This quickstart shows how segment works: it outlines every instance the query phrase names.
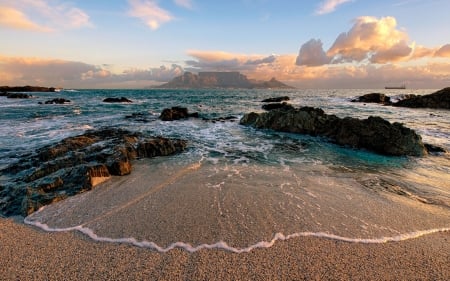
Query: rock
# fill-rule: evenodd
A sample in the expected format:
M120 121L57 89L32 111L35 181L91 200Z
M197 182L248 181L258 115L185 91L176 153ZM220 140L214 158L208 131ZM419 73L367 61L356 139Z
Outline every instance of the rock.
M278 109L287 110L294 109L294 107L292 105L288 104L285 102L281 103L268 103L263 105L262 108L263 109L268 111Z
M45 104L62 104L69 103L72 101L62 98L56 98L54 99L45 101Z
M18 86L14 87L4 86L0 86L0 91L3 92L55 92L56 89L54 87L50 87L30 86Z
M132 103L132 101L125 97L118 98L114 97L109 97L111 98L106 98L102 101L104 102L109 103Z
M245 114L239 123L243 125L249 125L258 128L272 129L278 131L306 134L317 136L324 136L338 144L355 148L364 148L381 154L398 156L402 155L421 156L426 154L427 150L420 137L412 130L398 123L393 124L379 117L372 117L362 120L354 118L339 118L334 115L326 115L321 108L303 107L298 109L282 110L274 110L263 113L253 113Z
M398 101L392 105L402 107L419 108L431 108L450 109L450 87L447 87L429 95L417 96L402 100Z
M186 141L180 140L172 140L160 137L158 138L147 140L138 144L137 153L138 157L144 157L148 158L149 157L164 156L183 151L186 146Z
M260 102L269 103L279 103L281 102L290 100L291 99L287 96L283 96L279 97L274 97L265 99Z
M188 113L188 109L183 107L174 107L170 108L167 108L162 111L159 118L163 121L171 121L189 118L190 117L198 118L199 117L198 113Z
M8 94L7 98L14 99L28 99L33 97L34 96L24 93L12 93Z
M82 135L67 138L55 144L40 148L30 155L25 155L16 163L10 165L4 169L0 170L1 174L12 178L9 185L0 187L0 214L8 216L15 215L27 215L50 203L90 190L99 184L109 179L113 176L122 176L132 173L132 161L138 157L150 157L171 155L183 151L186 146L186 141L159 137L155 138L150 138L142 134L114 128L105 128L98 130L90 130Z
M358 97L357 99L353 99L352 102L356 102L373 103L378 103L386 105L390 105L391 104L390 97L386 96L385 94L379 93L371 93Z
M125 119L133 120L133 121L146 123L150 122L150 118L149 120L150 114L146 113L132 113L131 115L127 115L126 114Z

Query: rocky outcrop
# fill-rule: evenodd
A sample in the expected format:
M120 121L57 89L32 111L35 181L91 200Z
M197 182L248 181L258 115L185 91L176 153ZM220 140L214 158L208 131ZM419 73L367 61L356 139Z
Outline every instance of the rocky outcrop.
M189 118L190 117L198 118L199 114L195 112L196 113L189 113L187 108L183 107L171 107L173 108L169 108L163 109L163 110L159 117L162 121L171 121Z
M427 95L420 96L412 94L401 95L401 99L397 102L392 102L391 98L381 93L372 93L364 95L352 100L352 102L377 103L385 105L391 105L400 107L421 108L429 108L450 109L450 87L439 90L440 91Z
M341 119L334 115L326 115L321 108L303 107L298 109L282 110L274 110L263 113L251 113L244 115L239 124L248 125L262 129L270 129L279 131L306 134L316 136L323 136L340 145L348 146L354 148L363 148L381 154L398 156L402 155L421 156L427 154L427 150L420 137L412 130L398 123L391 123L379 117L372 117L362 120L348 117Z
M0 92L55 92L56 89L54 87L50 87L32 86L17 86L13 87L5 86L0 86Z
M43 103L45 104L62 104L71 103L71 101L64 98L56 98L54 99L48 100ZM42 104L42 102L39 102L39 104Z
M352 100L352 102L356 102L373 103L377 103L386 105L390 105L391 104L390 97L386 96L385 94L379 93L372 93L364 95Z
M238 72L199 72L197 75L190 72L185 72L183 75L176 77L169 82L156 87L159 88L238 88L253 89L282 88L284 89L293 88L273 78L268 81L264 81L250 80L244 75Z
M419 108L431 108L450 109L450 87L447 87L436 92L428 95L419 96L415 96L407 99L401 100L392 105L402 107Z
M16 215L28 215L43 206L76 194L90 190L99 184L107 180L112 176L122 176L132 173L132 160L139 158L171 155L183 151L186 146L186 141L159 137L153 138L147 137L141 134L119 129L106 128L101 130L89 131L82 135L67 138L56 144L40 148L31 155L25 155L16 163L11 165L0 171L4 175L11 179L9 185L0 187L0 213L7 216Z
M278 109L287 110L294 109L294 107L292 105L288 104L285 102L281 103L268 103L263 105L262 108L263 109L268 111Z
M108 98L106 98L102 101L104 102L109 103L132 103L132 101L125 97L115 98L117 97L112 97Z
M9 93L7 96L7 98L12 99L28 99L33 97L34 96L24 93Z
M267 103L278 103L290 100L291 99L287 96L282 96L280 97L275 97L264 99L260 102Z

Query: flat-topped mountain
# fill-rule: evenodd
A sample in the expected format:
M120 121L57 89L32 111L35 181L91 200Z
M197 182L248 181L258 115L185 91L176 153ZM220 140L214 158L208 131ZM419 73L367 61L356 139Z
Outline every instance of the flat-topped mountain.
M249 79L244 75L238 72L199 72L197 75L190 72L185 72L183 75L176 77L169 82L156 87L159 88L235 88L258 89L272 88L285 89L293 88L273 78L268 81L260 81Z

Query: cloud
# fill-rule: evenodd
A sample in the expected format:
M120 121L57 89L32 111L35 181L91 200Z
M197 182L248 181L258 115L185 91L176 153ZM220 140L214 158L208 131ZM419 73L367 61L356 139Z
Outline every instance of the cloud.
M323 49L323 45L321 40L311 39L311 40L302 45L296 60L296 65L317 66L328 64L331 60L331 58L327 56L327 55Z
M354 61L359 62L367 59L373 62L377 62L396 61L409 56L412 50L407 44L408 36L405 32L401 31L396 28L397 24L396 19L392 17L386 17L379 19L372 17L360 17L356 19L354 24L350 31L342 33L338 36L331 48L327 52L327 56L335 56L335 62L350 62Z
M192 1L190 0L174 0L175 4L181 7L188 9L192 9L193 7Z
M0 6L0 26L16 29L26 30L30 31L47 32L51 31L51 29L37 24L31 21L25 14L18 10L10 7L4 7Z
M128 0L130 7L128 14L133 17L139 18L148 26L153 30L159 29L160 25L174 20L174 16L170 12L165 10L158 6L157 2L154 0ZM178 2L186 4L188 1L178 1Z
M190 71L251 71L264 65L270 65L276 61L277 56L272 54L268 56L260 55L251 55L230 53L221 51L206 51L190 50L187 54L195 58L194 60L189 60L185 62Z
M166 82L177 76L181 75L185 71L182 67L176 64L169 66L162 66L154 68L140 69L128 69L120 73L114 73L106 68L111 67L108 64L100 66L79 62L54 59L0 56L0 85L34 85L51 86L71 88L110 87L125 85L129 87L143 87L162 82Z
M330 13L334 11L339 6L347 2L353 1L351 0L326 0L321 3L315 12L316 14L321 15Z
M450 44L447 44L443 46L436 51L434 55L436 57L450 57Z
M88 16L85 12L69 3L56 0L51 2L42 0L18 0L12 1L0 0L0 26L22 30L42 32L47 32L65 29L73 29L93 26Z

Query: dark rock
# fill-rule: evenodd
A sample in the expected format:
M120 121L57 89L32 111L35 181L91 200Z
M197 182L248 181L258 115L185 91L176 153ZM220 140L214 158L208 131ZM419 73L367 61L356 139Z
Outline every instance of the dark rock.
M263 105L262 108L263 109L268 111L277 109L288 110L294 109L294 107L292 105L288 104L285 102L281 103L268 103Z
M274 97L265 99L260 102L269 103L279 103L281 102L290 100L291 99L287 96L283 96L279 97Z
M132 103L132 101L125 97L118 98L114 97L109 97L111 98L106 98L102 101L104 102L109 103Z
M30 155L25 155L17 162L0 171L1 175L6 175L11 178L11 184L7 186L2 186L0 190L0 213L7 216L16 215L27 215L50 203L90 190L99 184L107 180L112 176L120 176L130 174L132 170L132 161L138 157L146 157L165 156L183 151L186 146L186 141L163 138L149 138L141 134L119 129L107 128L99 130L91 130L82 135L66 138L58 143L40 148Z
M417 96L402 100L398 101L392 105L402 107L419 108L433 108L450 109L450 87L447 87L429 95Z
M441 147L430 144L425 144L425 146L428 152L432 154L448 153L449 152L445 149Z
M33 97L33 96L28 94L22 93L11 93L9 94L8 94L7 98L14 99L28 99Z
M352 102L356 102L373 103L378 103L382 104L389 105L391 104L390 97L389 97L384 94L380 93L371 93L358 97L357 99L353 99Z
M147 113L132 113L131 115L127 115L126 114L125 119L129 119L137 122L141 122L146 123L151 121L150 118L151 115Z
M372 117L362 120L354 118L339 118L334 115L326 115L321 108L303 107L299 109L283 110L274 110L263 113L251 113L244 115L240 122L242 125L249 125L258 128L272 129L278 131L306 134L317 136L324 136L338 144L355 148L364 148L385 155L404 155L421 156L425 155L427 151L420 137L412 130L398 123L393 124L379 117Z
M9 93L5 91L1 91L0 94L0 96L5 96L6 98L9 94Z
M69 103L72 101L62 98L56 98L54 99L45 101L45 104L62 104Z
M191 117L196 118L200 117L198 113L188 113L188 109L183 107L173 107L171 108L167 108L162 111L159 118L163 121L170 121L184 119Z
M17 86L13 87L5 86L0 86L0 91L3 92L55 92L55 88L53 87L47 88L49 87L31 86Z

